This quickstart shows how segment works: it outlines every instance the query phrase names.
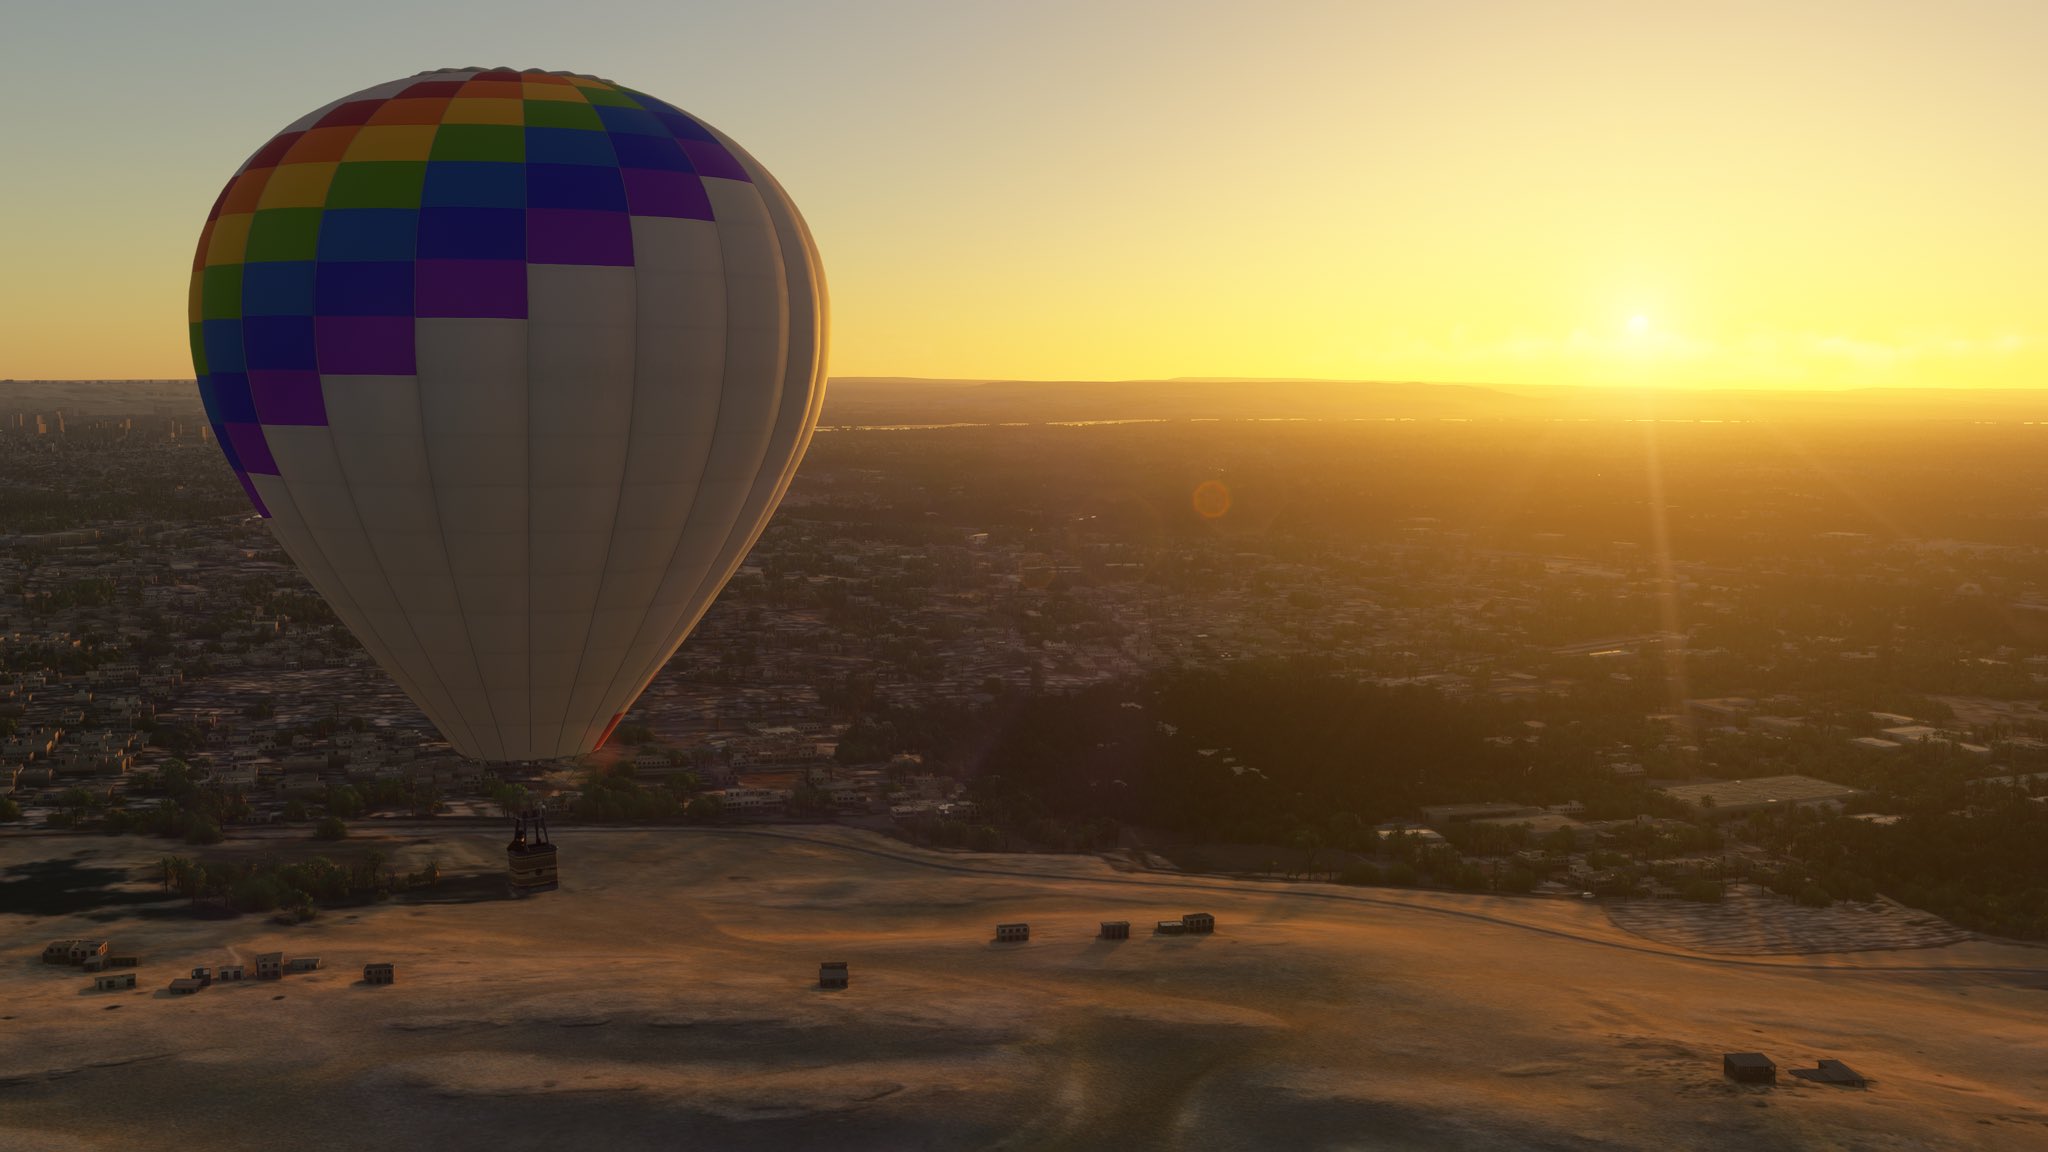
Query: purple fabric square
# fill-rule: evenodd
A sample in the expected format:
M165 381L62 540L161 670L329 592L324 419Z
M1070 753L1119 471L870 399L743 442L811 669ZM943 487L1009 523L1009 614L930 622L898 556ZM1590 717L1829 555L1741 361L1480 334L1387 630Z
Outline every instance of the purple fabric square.
M416 372L413 316L323 316L317 318L317 337L320 372L329 375L410 375Z
M528 210L528 262L538 264L629 266L633 264L630 218L626 213L589 210L536 208Z
M305 425L324 426L328 424L318 372L290 371L252 371L249 375L257 420L266 425Z
M225 427L242 471L271 475L279 475L278 467L265 439L261 426L256 424L230 423Z
M419 317L460 317L527 318L527 268L524 260L422 260L417 263L416 311Z
M713 220L711 203L699 177L690 172L626 169L621 171L625 181L630 212L634 215Z
M716 177L750 182L750 178L735 157L721 144L715 141L682 139L677 142L699 174L708 177Z

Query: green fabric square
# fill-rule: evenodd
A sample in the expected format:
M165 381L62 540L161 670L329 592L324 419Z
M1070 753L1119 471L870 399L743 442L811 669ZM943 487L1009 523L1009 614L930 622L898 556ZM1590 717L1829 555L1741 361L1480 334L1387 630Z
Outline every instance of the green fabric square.
M237 319L241 317L242 281L242 265L238 264L211 265L204 270L203 277L201 314L203 319Z
M546 101L527 100L525 104L525 124L529 127L575 128L602 131L604 126L594 108L586 102Z
M345 162L338 165L326 199L327 208L418 208L421 203L426 161Z
M316 208L261 209L254 214L244 260L250 262L313 260L316 256L322 209Z
M524 162L524 130L521 126L505 125L442 124L435 135L431 155L432 161Z
M188 323L188 332L195 372L199 376L206 376L209 372L205 348L202 322Z
M637 109L645 107L626 93L611 89L581 88L582 92L589 104L633 108Z

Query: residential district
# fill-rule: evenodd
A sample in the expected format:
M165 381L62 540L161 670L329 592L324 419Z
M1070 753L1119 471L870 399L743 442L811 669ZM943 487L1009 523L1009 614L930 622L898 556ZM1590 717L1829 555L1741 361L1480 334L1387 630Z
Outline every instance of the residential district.
M1940 809L1960 818L2035 796L2048 774L2048 587L2038 543L1882 532L1846 513L1832 521L1787 512L1801 493L1732 497L1727 514L1747 521L1740 545L1659 556L1648 532L1487 523L1428 499L1384 510L1353 534L1305 521L1288 531L1257 505L1260 477L1218 470L1262 528L1228 520L1231 499L1186 482L1100 475L1100 456L1180 461L1202 425L1169 438L1148 429L825 430L781 511L718 603L601 751L577 761L489 765L458 757L325 607L244 502L196 412L71 417L48 411L0 414L0 811L14 828L113 828L210 842L240 826L299 824L345 836L348 821L503 818L508 808L541 801L561 825L583 820L851 820L932 840L936 826L992 827L973 764L916 738L919 714L1137 681L1156 672L1315 656L1345 680L1487 704L1487 746L1530 753L1530 773L1568 756L1578 794L1446 795L1365 821L1399 859L1372 874L1393 883L1451 880L1554 894L1717 895L1731 876L1780 876L1794 840L1775 813L1822 809L1877 826L1901 819L1907 778L1941 781ZM1238 870L1338 873L1358 837L1282 861L1271 851ZM1819 902L1874 893L1829 888L1817 869L1787 891ZM1132 829L1090 847L1131 849L1144 830ZM1243 751L1221 746L1201 752L1230 765ZM1012 826L1001 843L1039 843Z

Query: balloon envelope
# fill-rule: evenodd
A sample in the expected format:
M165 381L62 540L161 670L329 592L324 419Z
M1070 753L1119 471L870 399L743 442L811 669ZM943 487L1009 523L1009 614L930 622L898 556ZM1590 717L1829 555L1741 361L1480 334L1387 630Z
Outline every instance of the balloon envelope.
M560 757L594 749L680 644L759 536L806 448L823 395L827 318L822 270L806 226L774 178L728 138L663 101L591 76L462 68L423 74L360 91L302 117L258 150L225 187L201 234L191 283L190 330L200 393L222 450L278 540L363 645L463 754L495 761Z

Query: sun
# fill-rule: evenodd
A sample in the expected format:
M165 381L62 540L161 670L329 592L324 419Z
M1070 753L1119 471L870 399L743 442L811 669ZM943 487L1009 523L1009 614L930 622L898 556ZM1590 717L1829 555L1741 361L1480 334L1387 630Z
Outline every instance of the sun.
M1647 333L1650 327L1650 319L1646 314L1638 312L1631 315L1627 321L1627 327L1631 333L1639 335Z

